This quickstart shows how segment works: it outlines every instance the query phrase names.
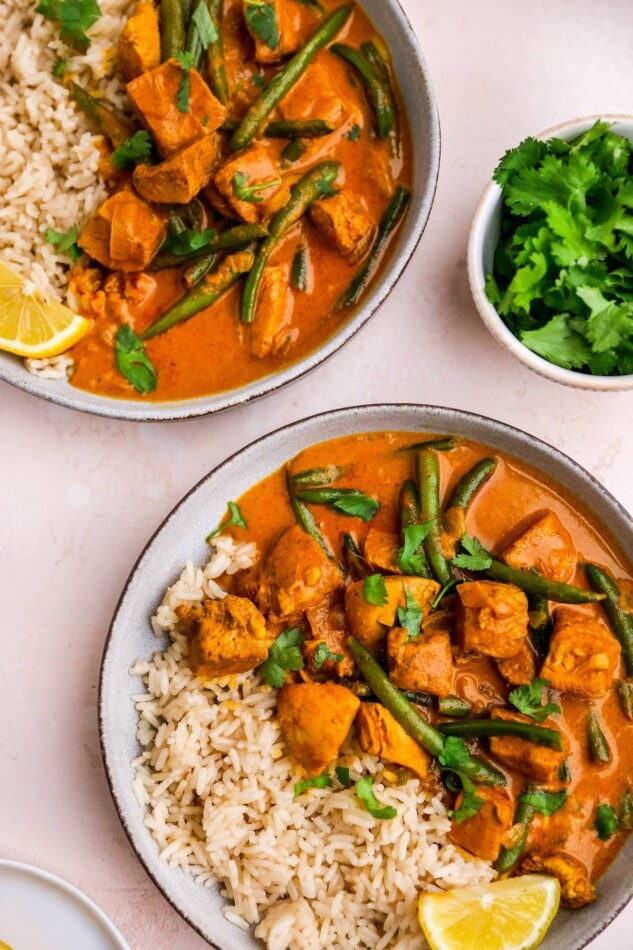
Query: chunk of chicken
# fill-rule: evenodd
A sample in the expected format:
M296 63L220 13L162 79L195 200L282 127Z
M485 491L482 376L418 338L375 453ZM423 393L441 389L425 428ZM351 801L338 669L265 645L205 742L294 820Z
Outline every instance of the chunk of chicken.
M206 601L199 606L191 607L183 605L176 608L176 613L186 630L189 644L189 661L191 668L196 674L206 677L216 677L245 672L253 669L266 660L274 639L267 631L265 619L252 602L245 598L229 595L220 600Z
M566 582L572 577L576 564L576 552L570 535L554 512L546 511L538 516L525 531L503 550L500 558L512 567L523 570L529 570L534 567L541 574L556 581Z
M299 616L308 609L316 606L325 600L329 594L343 586L343 576L336 562L327 556L318 543L298 526L294 525L284 531L274 545L263 566L257 598L258 606L263 613L274 618L285 619Z
M347 646L347 641L349 634L346 620L343 595L340 590L335 592L318 605L306 610L306 616L313 639L305 642L302 647L307 669L314 669L313 657L320 644L324 644L331 653L342 656L342 660L337 663L326 661L322 668L324 672L342 677L352 675L355 669L355 665Z
M303 75L282 100L279 104L279 111L283 119L290 120L321 119L335 126L339 125L342 120L344 112L344 102L332 83L331 73L321 65L317 59L311 63Z
M92 258L109 269L130 272L142 271L149 263L163 242L165 231L165 220L143 200L131 190L124 190L114 194L104 202L89 220L78 240L79 246Z
M136 190L148 200L163 203L185 204L192 200L210 179L217 160L217 141L215 136L205 135L157 165L139 164L134 170L133 179Z
M127 83L146 72L160 66L161 50L160 30L157 11L154 3L141 0L135 6L133 11L121 31L117 44L117 51L120 68Z
M279 164L263 146L255 145L232 157L219 168L214 177L213 185L230 211L230 216L248 223L266 222L286 204L290 190L288 185L281 179ZM238 195L240 188L248 189L254 187L265 186L253 193L250 200L241 199Z
M337 757L358 710L360 701L349 689L327 681L326 683L308 683L284 685L278 694L278 714L281 731L289 752L309 775L318 775Z
M389 628L394 626L398 607L405 607L406 601L405 586L424 614L428 612L431 604L440 590L440 585L435 581L423 578L399 575L384 578L388 601L380 606L369 603L364 597L364 581L358 581L349 585L346 590L346 609L347 617L353 636L371 650L377 649L385 640Z
M213 132L222 124L226 116L226 109L215 97L195 67L189 69L189 110L183 113L178 106L177 97L183 74L181 67L175 59L171 59L156 68L144 73L127 84L126 89L134 107L141 120L154 137L159 153L166 158Z
M528 602L525 593L513 585L482 580L462 583L456 588L459 599L457 631L461 636L464 651L474 651L499 658L508 658L516 655L525 639L528 627Z
M561 733L562 750L558 751L516 736L506 736L490 737L489 744L492 755L508 766L515 769L536 783L561 788L561 783L559 775L560 767L569 754L570 749L569 740L550 718L541 723L544 727ZM492 708L490 718L495 719L535 724L533 720L520 713L501 708Z
M264 270L261 281L257 304L257 318L251 326L250 354L260 359L286 351L298 334L298 330L291 327L294 300L288 289L288 265L269 265Z
M406 630L402 628L393 628L389 633L387 639L387 655L390 680L401 689L427 692L439 696L449 695L452 691L454 671L449 632L442 630L432 631L410 639Z
M599 698L605 695L613 681L621 653L620 644L604 625L589 614L577 609L561 606L556 609L554 615L554 630L550 641L548 653L541 670L541 676L549 681L553 688L591 698Z
M530 683L536 675L536 660L535 655L528 637L526 637L519 650L515 656L503 659L497 659L496 664L499 671L509 684L514 685L526 685Z
M542 855L534 853L525 858L521 865L521 872L533 872L552 875L560 880L561 886L561 900L564 905L571 908L579 908L595 900L596 896L595 888L591 882L586 867L580 860L566 853L559 853Z
M255 59L261 63L274 63L279 62L288 55L297 51L302 44L300 12L292 0L268 0L263 4L259 2L255 3L250 0L243 0L243 5L246 25L255 45ZM272 9L272 16L276 25L276 32L267 35L268 43L263 40L257 27L262 21L262 6L267 14Z
M363 557L373 568L394 574L401 572L396 563L397 554L401 546L398 535L370 528L366 536L363 548Z
M430 757L404 729L387 709L379 703L362 703L357 713L355 722L358 740L363 751L380 757L386 761L408 767L423 779L428 776Z
M347 191L343 190L336 195L314 202L310 209L310 218L323 238L343 256L354 262L360 259L371 241L374 228L373 222L358 199Z
M501 788L496 787L478 786L475 794L483 800L483 804L477 813L459 822L453 820L449 834L449 838L454 844L473 855L487 861L495 861L499 854L504 837L513 825L514 815L514 805L508 792ZM463 799L463 793L456 800L455 810L460 809Z

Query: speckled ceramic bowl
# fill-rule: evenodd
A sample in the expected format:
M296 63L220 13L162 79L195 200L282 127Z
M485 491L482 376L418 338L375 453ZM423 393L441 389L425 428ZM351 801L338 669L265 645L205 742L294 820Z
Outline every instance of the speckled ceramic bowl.
M137 659L148 659L161 645L153 634L149 622L167 587L175 581L187 559L202 565L209 555L201 526L217 524L225 513L226 499L239 496L309 445L349 434L389 430L458 434L511 454L542 471L576 495L618 539L622 550L633 560L633 519L591 475L556 449L519 430L488 418L452 409L412 405L350 408L318 415L280 429L247 446L207 475L170 513L142 553L129 578L115 612L106 643L101 670L99 706L101 740L108 780L119 816L136 854L164 896L191 926L217 950L255 950L263 945L249 932L241 931L225 919L219 889L206 889L180 870L171 869L159 857L158 848L144 824L144 811L133 794L131 761L141 752L136 738L137 716L131 696L144 690L141 681L127 672ZM607 926L633 895L633 879L628 871L633 852L630 842L598 885L598 901L581 911L560 911L542 947L546 950L579 950Z
M319 348L287 367L241 387L217 394L178 401L152 402L108 398L79 390L62 381L41 379L29 374L21 360L0 351L0 378L32 394L70 408L101 415L135 421L165 421L204 415L242 404L278 389L312 370L338 350L360 330L387 297L406 267L423 233L432 205L438 176L440 152L440 131L436 103L427 66L416 36L398 0L361 0L363 7L388 45L394 61L415 147L413 196L404 224L399 230L382 274L353 315Z
M502 189L492 180L485 189L477 207L471 228L468 247L468 273L471 290L476 306L484 323L497 342L525 365L542 376L566 385L588 390L613 391L633 389L633 375L617 376L595 376L563 368L551 363L530 350L512 333L485 294L485 276L492 271L494 255L499 239L502 214ZM541 139L557 137L567 142L578 137L600 119L612 123L613 130L633 141L633 116L605 114L571 120L548 129L534 137Z

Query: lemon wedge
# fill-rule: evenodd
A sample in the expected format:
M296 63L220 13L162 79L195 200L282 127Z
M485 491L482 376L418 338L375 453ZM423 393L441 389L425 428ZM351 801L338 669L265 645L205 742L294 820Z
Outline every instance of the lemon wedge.
M23 357L42 358L56 356L71 346L85 334L91 325L89 320L76 314L58 301L45 295L29 280L22 277L0 262L0 349Z
M541 943L558 910L560 899L560 883L556 878L543 875L526 875L482 885L454 889L443 893L420 894L417 917L432 950L531 950Z

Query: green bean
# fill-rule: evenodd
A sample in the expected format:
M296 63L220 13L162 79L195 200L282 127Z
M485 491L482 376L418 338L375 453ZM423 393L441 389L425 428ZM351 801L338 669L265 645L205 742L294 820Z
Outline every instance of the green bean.
M621 829L629 831L633 829L633 797L629 788L626 788L621 799L618 811L618 824Z
M584 568L592 588L604 597L601 605L606 614L614 633L622 648L622 654L627 676L633 676L633 615L620 606L620 591L614 580L601 568L594 564L585 563Z
M110 105L90 94L74 81L68 81L66 85L70 95L75 103L87 117L97 132L107 137L115 147L120 146L132 136L135 130L131 122L116 112Z
M213 267L216 260L216 255L212 254L197 261L190 263L184 270L182 274L182 281L187 288L191 288L197 285Z
M294 256L291 271L290 280L291 286L302 292L306 292L308 287L309 257L309 252L306 244L299 247Z
M493 458L486 458L479 462L458 481L445 507L448 510L452 508L461 508L467 510L474 497L479 490L489 479L497 467L497 460Z
M590 753L592 761L597 764L605 764L611 761L612 755L606 738L597 715L594 710L590 710L587 717L587 735Z
M180 216L176 214L171 214L167 223L167 229L169 237L176 237L186 232L187 228L184 222Z
M390 137L392 144L392 156L399 157L401 153L401 140L400 125L396 105L396 97L394 91L389 62L385 59L373 41L366 41L361 44L361 50L372 67L377 77L381 80L388 90L392 101L394 112L394 122Z
M218 233L214 238L202 247L183 255L178 255L168 252L159 252L151 263L148 269L152 272L183 265L206 257L211 253L227 250L238 250L267 235L269 230L265 224L241 224Z
M515 844L508 848L502 846L494 866L496 871L500 874L508 874L516 867L525 849L530 826L535 814L535 808L526 802L519 800L516 806L514 817L514 825L521 825L522 829L519 837ZM528 785L524 790L528 793L534 792L536 789Z
M144 341L166 332L175 325L188 320L201 311L211 306L249 270L255 258L253 250L246 248L236 254L225 258L213 274L208 275L196 286L189 290L181 300L171 307L144 331L141 337Z
M529 612L529 621L532 631L532 641L535 648L541 655L547 655L549 648L549 644L553 627L553 622L549 610L547 599L541 596L531 594L528 598Z
M444 436L436 438L414 443L410 445L403 446L397 451L416 451L426 449L433 449L436 451L448 451L458 447L462 440L458 437L450 436Z
M186 4L181 0L161 0L160 7L161 47L161 61L163 62L175 56L176 52L184 52L186 37Z
M343 466L329 465L322 468L315 468L304 471L291 476L290 480L293 486L304 486L317 487L329 485L341 478L347 471L350 466Z
M389 85L380 77L362 52L342 43L335 43L330 47L330 51L353 66L361 76L365 90L375 118L378 134L381 139L387 138L393 128L395 116L395 109L393 99Z
M368 497L361 490L352 488L334 488L323 486L324 487L306 488L295 490L295 495L300 501L311 504L332 504L344 497Z
M239 151L247 147L255 136L265 120L301 77L317 52L329 43L339 31L348 19L353 9L352 4L347 4L338 8L322 22L308 42L284 66L265 87L244 117L240 125L231 138L230 147L232 151Z
M310 535L319 545L329 558L333 558L332 550L318 527L312 514L305 504L296 497L290 480L289 473L286 471L286 479L289 498L293 512L298 523L308 535Z
M399 506L401 530L414 524L419 523L420 519L419 501L418 496L417 486L414 480L410 479L402 484L399 495Z
M442 723L437 729L444 735L449 735L464 738L482 738L508 735L524 739L533 743L546 746L560 752L563 748L560 732L530 723L497 719L486 719L482 720L470 720L457 723Z
M263 131L263 135L268 138L307 139L322 137L335 132L335 126L325 120L317 119L309 119L307 120L296 120L278 121L268 124ZM234 132L239 128L240 120L226 119L219 129L223 132Z
M394 192L380 221L375 239L363 266L352 280L349 286L337 300L335 306L335 310L349 307L356 304L373 275L379 259L391 234L398 225L408 206L410 199L410 192L406 187L399 185Z
M204 218L204 207L199 199L195 198L182 209L187 226L192 230L201 231Z
M301 139L296 139L289 142L289 144L285 147L281 153L282 164L286 166L299 160L305 153L308 146L308 141Z
M247 279L243 294L241 312L241 321L249 325L254 319L258 292L265 267L270 256L286 233L304 214L313 202L332 186L338 175L341 165L337 162L328 160L318 164L300 179L291 190L289 199L279 213L274 217L269 226L269 235L260 246L254 265Z
M617 687L621 705L625 715L629 720L633 720L633 683L623 680L618 682Z
M572 775L570 766L569 759L565 759L561 764L559 768L558 774L560 782L568 785L571 781Z
M211 19L216 29L217 39L209 45L206 56L206 77L213 92L218 100L225 106L229 100L229 90L225 64L222 33L223 0L208 0L208 7Z
M440 509L440 488L439 469L437 457L433 451L426 449L417 453L418 486L420 502L421 518L423 523L434 522L424 542L425 553L433 575L442 587L448 584L453 578L449 564L442 551L441 544Z
M488 577L501 582L515 585L529 594L533 594L558 603L584 604L604 600L604 594L596 593L546 578L536 573L515 569L492 558L491 566L485 572Z
M363 677L377 697L412 738L436 759L440 756L444 748L445 740L441 733L427 722L420 713L391 682L385 672L370 651L354 638L349 638L348 643L349 650ZM505 776L498 770L472 755L460 767L460 771L476 783L488 785L506 785Z
M470 703L458 696L450 695L449 696L441 697L438 702L438 709L441 714L453 718L460 719L464 718L470 714L472 708Z

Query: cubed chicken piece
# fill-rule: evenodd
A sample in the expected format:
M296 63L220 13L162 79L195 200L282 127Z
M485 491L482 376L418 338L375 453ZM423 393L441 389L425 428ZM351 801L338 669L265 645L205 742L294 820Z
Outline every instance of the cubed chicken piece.
M166 158L213 132L222 124L226 116L226 109L215 97L194 66L189 71L189 111L181 112L178 106L177 95L184 72L176 60L171 59L156 68L144 73L127 84L127 92L140 119L154 137L159 153Z
M489 861L495 861L498 856L505 836L513 825L514 817L514 806L509 793L500 787L477 786L476 795L483 800L483 804L477 813L459 822L453 820L449 837L454 844L476 857ZM463 795L459 794L454 810L458 810L462 803Z
M430 757L405 730L385 707L378 703L362 703L358 711L355 722L359 744L363 750L369 754L378 756L388 762L408 767L423 779L427 777L429 770Z
M264 269L257 301L257 318L251 326L250 354L259 359L285 351L293 340L298 331L291 328L291 322L294 302L288 288L288 265L269 265Z
M288 55L295 52L303 45L300 29L301 23L300 13L294 0L267 0L263 3L250 0L242 0L246 25L255 45L255 59L261 63L277 63ZM274 21L276 29L263 31L262 26ZM261 37L266 36L266 41Z
M210 179L217 160L217 141L215 136L205 135L157 165L140 164L136 166L133 175L134 186L139 193L148 200L160 203L168 203L185 204L192 200Z
M600 698L605 695L612 684L619 661L621 651L620 644L604 625L589 614L570 607L558 607L554 614L554 630L540 675L547 680L553 688L591 698Z
M401 573L396 563L398 552L401 547L398 535L371 528L367 533L363 547L363 558L375 569L392 573Z
M535 853L528 856L521 864L521 872L533 872L541 874L548 874L558 878L561 884L561 901L563 905L572 908L579 908L595 900L596 896L595 888L591 882L586 867L580 860L566 853L558 853L546 855Z
M568 739L550 718L541 723L543 727L560 732L562 748L558 751L516 736L503 736L491 737L489 741L491 754L504 764L518 771L537 784L543 784L560 788L562 784L560 778L560 767L569 754L570 748ZM520 713L501 708L492 708L491 719L528 723L534 725L534 720Z
M380 149L374 149L371 161L367 165L364 171L368 179L376 188L381 197L387 200L391 198L395 188L390 156L385 148Z
M176 613L186 630L189 644L189 663L194 673L204 677L217 677L245 672L253 669L266 660L274 639L267 631L264 618L251 601L245 598L229 595L220 600L206 601L200 606L190 607L183 605L176 608Z
M338 253L354 262L360 259L371 241L374 229L373 222L358 199L347 191L343 190L334 196L314 202L310 209L310 217L319 232L329 245L334 247Z
M426 692L439 696L447 696L452 692L454 669L449 632L444 630L432 631L410 639L406 630L402 628L393 628L389 633L387 639L387 655L390 680L401 689Z
M213 185L232 212L232 216L248 223L266 222L286 204L290 191L289 186L281 179L279 164L263 147L255 145L231 158L220 167L214 177ZM256 188L248 200L238 197L252 188Z
M165 231L165 221L141 198L129 189L116 193L106 200L89 220L78 240L79 246L92 258L109 269L136 273L145 269L163 242Z
M310 119L321 119L337 127L341 123L344 112L344 103L338 92L333 86L330 72L321 65L317 59L311 63L303 75L282 100L279 104L279 111L283 119L292 121Z
M523 570L534 568L543 576L562 582L568 581L573 575L576 564L576 552L570 535L554 512L547 511L537 517L525 531L503 550L500 558L509 566Z
M281 731L289 752L309 775L318 775L337 757L358 710L361 701L349 690L337 684L327 682L322 684L308 683L285 685L281 688L278 698L278 714Z
M297 616L324 601L329 594L343 586L343 576L335 560L328 557L319 544L296 524L284 531L274 545L263 566L257 598L258 605L264 614L283 619Z
M371 650L377 650L385 640L389 628L394 626L398 607L406 607L405 586L424 614L428 613L431 604L439 592L440 586L437 582L423 578L400 575L384 577L388 600L384 605L374 605L366 600L364 594L364 581L358 581L349 585L346 590L346 614L353 636Z
M320 604L305 611L313 640L305 641L303 648L307 669L314 669L313 657L320 644L325 644L329 652L344 658L337 663L327 660L322 668L323 672L341 677L353 675L355 669L355 665L347 646L347 640L349 636L345 615L344 598L342 591L336 591Z
M527 685L536 677L536 660L535 655L528 637L526 637L519 651L515 656L508 658L496 660L496 664L499 671L508 683L512 685Z
M142 0L136 4L133 12L125 24L119 36L117 47L119 64L125 80L129 82L146 72L159 66L161 57L161 46L160 31L157 11L154 3Z
M498 658L508 658L516 655L525 639L528 627L528 602L525 593L513 585L482 580L462 583L456 588L459 598L457 631L461 638L464 651L474 651Z

